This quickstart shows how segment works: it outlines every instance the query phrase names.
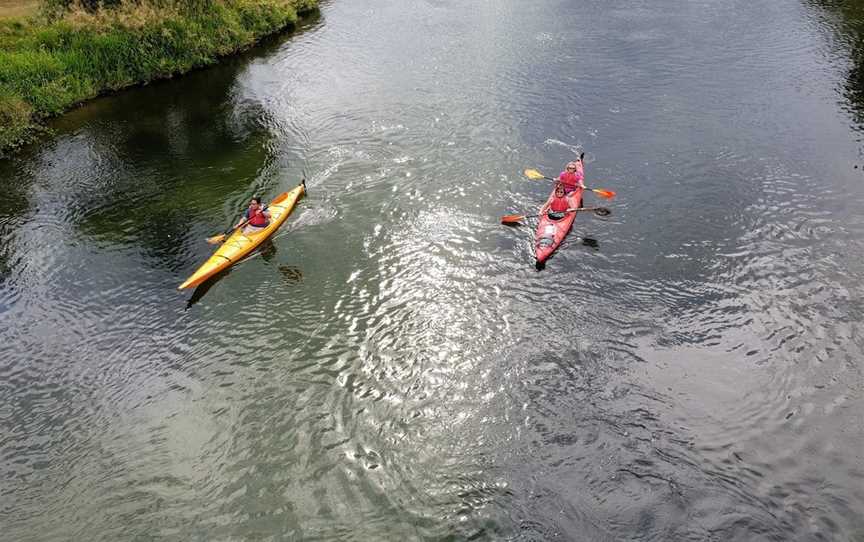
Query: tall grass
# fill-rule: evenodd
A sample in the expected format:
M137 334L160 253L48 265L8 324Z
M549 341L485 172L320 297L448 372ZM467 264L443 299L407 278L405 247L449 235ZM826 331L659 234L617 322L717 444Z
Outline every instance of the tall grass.
M67 0L45 0L42 16L25 20L0 20L0 154L25 142L37 132L41 121L78 103L109 91L183 73L194 68L214 63L220 57L248 47L267 35L295 25L299 14L317 9L317 0L139 0L135 2L115 2L113 8L92 0L82 3L71 3Z

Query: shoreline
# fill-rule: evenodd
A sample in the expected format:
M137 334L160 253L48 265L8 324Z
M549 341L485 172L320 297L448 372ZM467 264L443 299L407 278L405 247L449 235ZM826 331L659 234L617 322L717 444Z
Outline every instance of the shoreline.
M221 59L249 49L267 37L296 28L301 17L318 12L318 0L203 0L193 8L177 4L166 9L145 4L124 4L116 8L88 12L78 8L49 21L44 15L23 18L0 18L0 159L6 158L19 148L35 141L48 130L43 122L94 98L129 88L175 77L216 63Z

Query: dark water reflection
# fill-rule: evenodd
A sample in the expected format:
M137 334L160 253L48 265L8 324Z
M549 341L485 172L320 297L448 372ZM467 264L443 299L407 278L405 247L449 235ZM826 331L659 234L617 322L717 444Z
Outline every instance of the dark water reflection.
M864 450L862 350L864 231L861 156L860 10L850 2L584 2L555 4L500 2L464 6L439 2L331 2L300 32L209 70L95 101L57 121L57 136L0 165L0 540L6 540L500 540L859 540L864 532ZM579 216L568 242L539 274L531 261L532 227L504 228L501 214L535 212L550 186L521 178L526 166L552 174L584 148L590 184L618 192L607 217ZM310 192L267 248L189 294L175 289L214 248L203 241L231 225L251 194L271 197L306 177Z
M810 4L815 8L817 14L822 12L825 19L824 25L836 38L841 45L845 56L851 64L847 71L846 80L843 85L843 93L846 103L853 114L856 123L860 125L864 119L864 6L857 2L852 2L832 0L813 0Z

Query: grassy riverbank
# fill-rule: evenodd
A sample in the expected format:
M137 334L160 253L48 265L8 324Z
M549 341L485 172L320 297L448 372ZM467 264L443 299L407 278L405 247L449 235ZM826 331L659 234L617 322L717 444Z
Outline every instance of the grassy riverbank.
M37 0L0 0L0 20L8 18L12 18L30 16L37 14L39 5Z
M50 17L45 9L30 17L0 17L0 154L28 141L39 129L41 121L94 96L126 87L176 75L213 63L220 57L249 47L265 36L295 26L299 14L318 9L316 0L140 0L136 3L121 3L118 7L92 12L79 8L54 13Z

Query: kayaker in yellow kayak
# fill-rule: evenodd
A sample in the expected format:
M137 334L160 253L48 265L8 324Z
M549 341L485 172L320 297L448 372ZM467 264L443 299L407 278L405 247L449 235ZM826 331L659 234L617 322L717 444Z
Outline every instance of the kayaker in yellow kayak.
M245 212L242 220L235 225L235 229L243 228L243 235L253 234L261 231L269 225L270 219L270 214L268 210L261 205L261 198L256 196L251 199L249 206Z

